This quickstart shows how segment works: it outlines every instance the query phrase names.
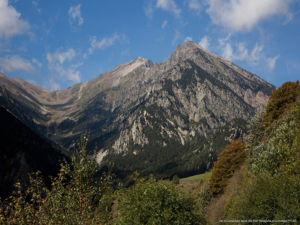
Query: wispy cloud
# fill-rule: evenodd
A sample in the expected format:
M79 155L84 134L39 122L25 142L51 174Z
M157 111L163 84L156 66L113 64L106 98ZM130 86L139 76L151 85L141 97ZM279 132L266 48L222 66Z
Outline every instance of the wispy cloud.
M188 41L192 41L192 37L186 37L184 40L184 42Z
M41 14L41 12L42 8L38 8L39 4L39 1L38 0L36 1L32 1L32 3L35 7L38 13Z
M69 10L69 12L68 10L70 24L72 25L73 23L74 22L78 21L78 25L81 26L83 24L84 20L81 16L81 12L80 10L81 4L78 5L73 7L72 5Z
M157 0L156 6L157 8L161 8L163 10L173 12L176 17L180 17L181 11L181 10L173 0Z
M185 3L187 3L189 8L190 9L195 11L199 14L202 8L201 5L198 0L185 0L184 4Z
M98 41L97 40L96 36L93 36L90 41L91 42L91 46L88 51L88 54L92 54L96 49L103 49L107 48L111 46L116 42L114 41L121 39L125 39L125 35L119 35L115 33L112 37L104 38Z
M36 81L32 80L25 80L28 82L32 84L37 85Z
M204 49L209 50L210 42L208 37L206 36L204 36L200 41L198 44L199 45L204 48Z
M243 42L241 42L237 44L235 52L233 49L232 45L230 43L226 43L223 47L222 45L222 51L221 56L226 59L230 61L241 61L246 60L249 64L253 65L257 65L260 61L265 59L263 51L264 46L265 45L256 43L252 50L253 51L249 51L246 47L246 44Z
M15 8L7 3L9 3L9 1L7 0L1 0L0 3L0 37L10 37L15 35L22 34L30 30L30 26L28 22L21 19L21 13L17 12Z
M164 22L163 20L162 27L162 28L166 28L165 27L168 23L168 21L166 19Z
M183 37L183 35L177 30L175 30L174 40L173 38L172 42L172 45L175 45L179 39Z
M48 52L47 55L47 59L49 63L54 63L55 61L59 61L60 63L61 64L62 64L67 60L71 61L74 57L76 55L75 50L71 48L67 51L63 52L59 51L62 49L57 50L56 52L52 54Z
M34 63L40 68L42 67L42 63L40 63L37 59L33 58L32 61Z
M34 72L35 70L31 63L29 61L22 58L17 55L13 55L15 56L9 56L4 58L0 58L0 67L5 71L10 73L11 72L18 70L23 70L30 73Z
M268 65L270 70L273 70L275 67L277 59L281 56L279 55L278 55L273 58L267 58Z
M154 9L153 6L153 0L150 0L147 4L147 6L144 6L143 9L146 15L149 19L152 19Z
M82 65L83 63L74 64L68 65L64 65L66 61L70 62L72 61L76 54L75 50L71 48L67 51L61 51L61 49L57 50L56 52L52 54L48 52L47 55L48 66L49 70L58 74L59 75L58 79L66 79L77 83L80 82L80 72L76 71L78 67ZM53 79L53 84L57 83Z
M253 61L257 61L261 59L262 55L262 51L264 47L264 45L263 44L259 45L260 44L256 43L251 53L251 58Z
M214 24L220 25L233 31L249 31L256 25L261 21L275 15L282 15L286 16L288 20L291 20L293 16L289 9L289 4L296 0L251 0L253 1L245 0L226 0L228 1L220 0L205 0L209 7L206 11L209 15L212 20Z
M278 55L274 57L266 57L266 56L263 50L264 50L264 46L265 45L256 43L253 47L252 49L247 48L246 43L242 42L239 42L239 43L233 46L229 43L220 46L221 50L221 56L226 59L230 61L245 61L251 66L256 66L264 64L269 70L273 70L275 68L276 62L279 57L279 55Z

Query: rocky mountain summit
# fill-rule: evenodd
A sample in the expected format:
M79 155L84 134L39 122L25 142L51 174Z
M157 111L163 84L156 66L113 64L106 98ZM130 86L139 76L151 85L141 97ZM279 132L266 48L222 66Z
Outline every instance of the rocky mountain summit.
M6 108L26 124L57 143L66 149L72 150L74 142L84 130L89 129L91 133L90 144L91 149L97 144L99 151L97 156L98 162L104 165L108 162L115 162L117 173L121 176L126 176L136 169L146 173L160 174L164 177L174 174L188 174L202 172L210 167L221 149L231 140L244 137L246 130L246 121L257 113L262 111L275 87L253 74L222 58L204 49L191 40L177 47L173 53L165 62L153 64L151 60L140 57L127 63L117 66L113 69L89 81L75 85L67 89L56 91L49 91L20 79L11 79L0 73L0 104Z

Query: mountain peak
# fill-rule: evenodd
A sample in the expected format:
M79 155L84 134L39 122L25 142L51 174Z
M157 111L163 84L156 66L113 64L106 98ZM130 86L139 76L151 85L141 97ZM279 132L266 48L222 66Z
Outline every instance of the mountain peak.
M167 60L166 63L168 66L172 66L185 59L191 59L196 56L195 52L200 50L201 51L207 53L211 53L192 41L188 41L178 46L177 46L173 53L171 55Z

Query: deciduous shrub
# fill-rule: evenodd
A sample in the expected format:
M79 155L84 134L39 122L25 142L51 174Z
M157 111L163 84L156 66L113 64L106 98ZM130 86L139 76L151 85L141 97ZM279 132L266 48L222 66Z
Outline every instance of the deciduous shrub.
M287 176L272 176L263 173L245 182L243 189L231 197L226 207L227 220L295 220L298 222L300 219L300 182L291 179Z
M245 144L244 144L239 140L234 140L231 144L227 145L225 149L219 154L218 159L214 164L212 170L212 175L209 180L209 185L210 193L213 197L223 192L224 189L228 183L229 178L232 177L233 174L235 170L239 169L242 164L245 160L246 159L245 148Z
M287 82L277 89L277 90L273 91L268 102L264 115L263 120L264 127L269 127L275 119L276 120L280 118L280 116L284 116L284 112L289 110L292 108L296 101L300 93L300 89L299 82L298 80L295 82Z
M161 180L157 182L151 175L148 179L145 178L137 179L134 185L125 190L118 203L119 216L117 224L130 224L134 225L147 224L206 224L205 220L199 212L196 201L191 195L181 192L172 184Z

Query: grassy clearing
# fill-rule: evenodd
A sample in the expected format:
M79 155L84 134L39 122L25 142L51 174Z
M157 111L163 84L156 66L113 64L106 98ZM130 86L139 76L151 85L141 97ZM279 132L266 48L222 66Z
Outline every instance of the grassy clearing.
M211 172L206 172L208 173L200 174L193 176L181 179L180 178L180 182L178 186L182 188L182 191L189 193L190 193L196 197L197 197L199 190L200 190L201 180L209 178L211 176Z
M209 172L201 174L200 174L185 178L181 179L181 181L200 181L200 180L205 178L205 176L210 177L212 173L213 172Z

